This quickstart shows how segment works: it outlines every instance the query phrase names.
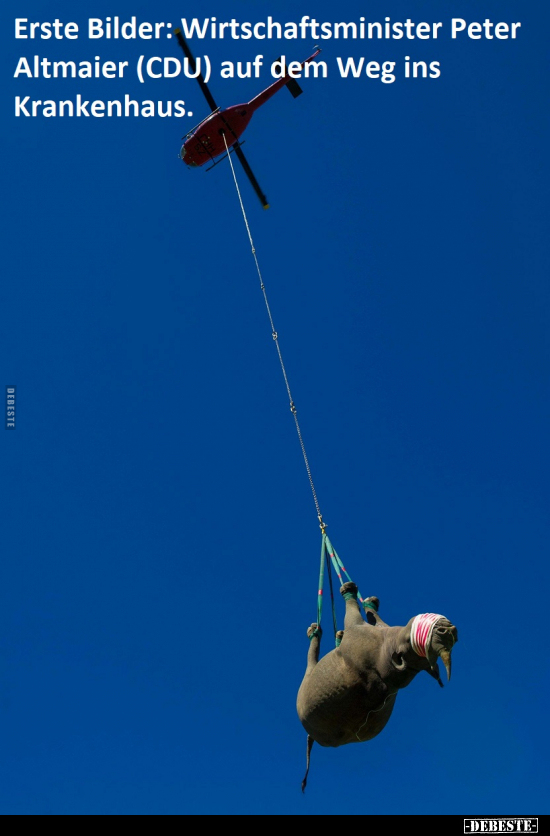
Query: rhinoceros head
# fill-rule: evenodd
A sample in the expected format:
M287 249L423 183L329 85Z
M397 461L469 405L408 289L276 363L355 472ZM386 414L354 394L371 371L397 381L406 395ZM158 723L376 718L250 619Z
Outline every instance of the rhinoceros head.
M451 676L451 652L454 645L458 640L457 629L446 617L431 613L425 613L417 616L412 620L411 631L411 646L418 656L425 657L430 667L430 672L442 687L437 662L441 658L445 667L448 681Z

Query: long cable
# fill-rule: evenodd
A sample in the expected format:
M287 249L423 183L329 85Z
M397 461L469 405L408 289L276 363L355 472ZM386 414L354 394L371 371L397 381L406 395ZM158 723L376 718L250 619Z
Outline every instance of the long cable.
M297 410L291 392L287 374L283 360L279 342L278 334L276 330L268 301L267 295L249 225L231 156L224 132L223 136L227 154L230 163L234 181L240 205L260 283L271 327L271 332L277 351L286 387L290 405L290 409L294 418L296 428L310 485L321 530L324 534L326 524L323 520L302 435L297 415Z

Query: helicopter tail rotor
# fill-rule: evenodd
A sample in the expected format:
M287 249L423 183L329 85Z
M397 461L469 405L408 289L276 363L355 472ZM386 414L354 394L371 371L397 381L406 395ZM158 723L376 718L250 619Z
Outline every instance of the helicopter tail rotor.
M303 93L303 90L295 79L289 79L285 86L287 87L294 98L296 98ZM279 56L275 63L281 61L281 56Z
M286 86L289 90L294 98L296 98L304 92L295 79L290 79L286 84Z

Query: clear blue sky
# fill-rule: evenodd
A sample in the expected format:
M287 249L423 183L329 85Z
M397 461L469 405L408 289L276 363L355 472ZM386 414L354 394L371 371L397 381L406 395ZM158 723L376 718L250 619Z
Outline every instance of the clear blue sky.
M10 2L2 12L3 231L1 384L17 384L17 430L2 432L2 550L0 593L0 812L4 814L243 815L540 815L548 813L548 667L547 628L549 533L549 127L548 6L541 2L286 2L129 3ZM209 112L196 81L184 78L137 81L137 57L181 56L175 40L87 40L87 19L115 16L177 25L180 18L299 21L305 13L324 21L442 21L438 40L192 40L193 51L212 60L211 91L221 107L249 100L271 82L268 65L280 55L303 61L320 42L329 77L302 81L304 94L295 101L284 88L254 116L243 148L272 207L264 212L240 168L237 172L328 534L363 595L379 595L383 619L402 625L419 612L441 612L459 628L451 681L443 690L422 674L400 695L388 727L372 742L329 749L314 746L308 788L301 794L307 740L294 706L309 647L305 629L315 620L320 538L315 509L229 165L191 171L177 158L181 136ZM14 117L15 96L56 100L184 100L193 118ZM19 58L129 62L123 79L13 78ZM451 38L451 18L522 24L515 40ZM14 20L77 22L82 36L74 40L15 40ZM336 57L396 62L396 82L340 77ZM221 61L250 61L260 53L266 61L260 79L221 79ZM404 57L440 63L440 78L403 78ZM325 608L323 653L331 649L330 610Z

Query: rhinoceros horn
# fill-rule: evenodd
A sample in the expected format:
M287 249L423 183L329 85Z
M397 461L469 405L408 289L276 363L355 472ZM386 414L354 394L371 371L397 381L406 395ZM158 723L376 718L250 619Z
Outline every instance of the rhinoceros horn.
M456 627L449 622L446 618L440 618L434 625L432 633L426 648L426 657L433 671L437 670L437 661L439 657L445 666L448 682L451 677L451 649L458 639Z

